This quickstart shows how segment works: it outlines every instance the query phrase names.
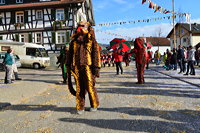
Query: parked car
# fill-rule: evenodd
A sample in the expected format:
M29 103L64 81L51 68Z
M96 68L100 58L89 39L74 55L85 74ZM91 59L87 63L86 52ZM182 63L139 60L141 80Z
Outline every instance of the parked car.
M5 57L5 53L4 52L0 52L0 70L4 70L5 68L4 69L3 61ZM21 64L20 59L18 55L14 55L16 63L17 68L18 67L21 67Z
M44 46L38 44L32 43L21 42L17 42L9 40L0 40L0 52L4 52L7 51L8 48L10 48L14 49L14 54L18 55L19 56L22 67L28 67L37 69L42 68L44 68L50 65L50 57L49 57L47 52Z

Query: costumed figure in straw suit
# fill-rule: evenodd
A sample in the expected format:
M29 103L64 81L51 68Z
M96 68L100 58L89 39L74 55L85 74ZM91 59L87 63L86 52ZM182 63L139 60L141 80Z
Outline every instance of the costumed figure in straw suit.
M136 38L134 42L134 48L133 53L134 51L136 61L137 73L137 77L138 81L137 84L144 84L145 80L144 82L144 71L146 63L146 48L144 44L144 40L141 38Z
M73 34L71 43L69 47L69 51L68 66L68 85L69 89L72 94L72 95L76 96L76 109L78 114L82 114L84 112L85 106L85 96L88 91L88 93L91 107L90 111L96 111L99 105L99 100L97 95L97 91L95 87L95 78L100 76L99 75L100 67L101 67L100 54L98 43L96 42L95 37L94 31L93 29L88 22L87 22L81 21L83 22L80 22L77 29L74 34ZM76 84L76 90L73 88L71 80L71 74L74 76Z

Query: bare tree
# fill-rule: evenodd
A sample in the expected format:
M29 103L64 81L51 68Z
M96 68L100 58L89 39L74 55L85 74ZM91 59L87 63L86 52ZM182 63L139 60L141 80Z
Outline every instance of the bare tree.
M159 50L160 38L163 32L162 31L161 27L160 27L155 30L155 34L153 39L153 43L157 45L158 46L158 50Z

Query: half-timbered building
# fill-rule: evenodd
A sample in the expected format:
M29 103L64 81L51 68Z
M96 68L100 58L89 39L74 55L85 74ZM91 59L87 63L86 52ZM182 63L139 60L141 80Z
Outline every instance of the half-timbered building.
M60 49L60 47L70 41L70 36L73 32L77 26L77 23L84 20L89 21L93 25L95 24L93 15L92 0L0 0L0 40L12 40L22 42L30 42L40 44L44 46L47 50L52 51L56 51Z

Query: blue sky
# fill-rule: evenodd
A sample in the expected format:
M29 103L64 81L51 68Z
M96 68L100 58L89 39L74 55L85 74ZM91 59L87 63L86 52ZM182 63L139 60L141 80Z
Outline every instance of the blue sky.
M150 3L146 3L142 5L142 0L93 0L94 15L96 24L95 29L99 30L104 32L96 32L97 40L99 43L103 43L108 44L110 40L111 40L117 36L110 35L106 33L114 33L119 35L126 36L133 38L140 36L158 36L158 32L160 29L161 33L161 36L167 36L167 35L172 28L172 19L152 20L151 22L147 23L141 23L143 22L132 24L134 23L128 24L119 25L105 26L98 26L98 24L100 24L112 22L120 22L125 21L127 22L133 20L137 21L138 20L143 20L161 17L171 16L171 14L170 13L166 14L157 12L155 14L153 9L148 8ZM191 13L191 18L192 22L195 22L200 23L200 11L198 10L200 7L200 0L174 0L175 2L175 12L190 13ZM162 7L171 11L172 9L172 0L150 0L153 2ZM126 38L127 40L131 38Z

